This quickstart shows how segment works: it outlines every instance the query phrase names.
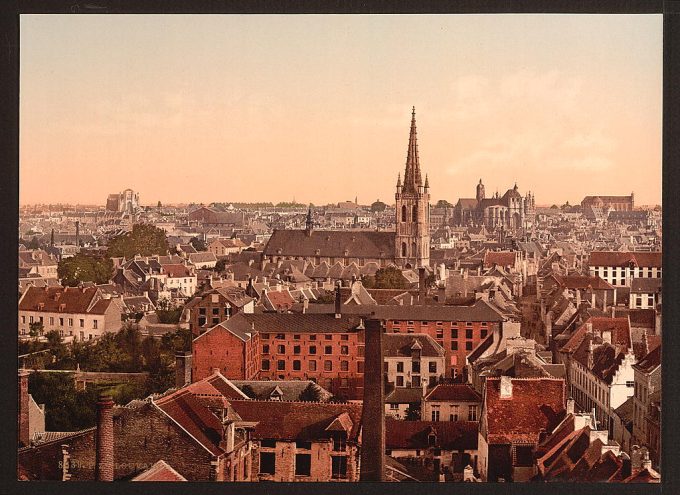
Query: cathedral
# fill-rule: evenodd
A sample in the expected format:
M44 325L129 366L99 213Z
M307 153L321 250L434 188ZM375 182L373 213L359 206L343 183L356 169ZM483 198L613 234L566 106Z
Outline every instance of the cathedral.
M498 227L509 229L530 229L535 222L535 203L534 196L529 192L523 197L519 192L517 184L512 188L507 190L501 197L497 191L493 197L486 198L484 185L480 179L476 189L476 198L460 198L454 207L453 218L454 224L458 226L484 226L491 229Z
M426 175L423 182L419 161L415 112L413 107L404 177L402 182L400 173L397 182L395 200L396 231L336 230L315 230L309 210L305 229L301 230L278 229L274 231L263 251L263 262L276 262L286 260L304 260L316 266L322 265L331 266L339 265L346 267L353 264L360 268L368 263L375 263L381 267L392 265L404 268L429 267L430 239L430 226L429 183Z

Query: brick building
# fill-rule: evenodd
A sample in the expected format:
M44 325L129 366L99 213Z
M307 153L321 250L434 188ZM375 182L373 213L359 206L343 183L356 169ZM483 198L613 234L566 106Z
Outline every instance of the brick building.
M613 286L623 286L630 287L632 278L662 278L662 252L626 252L604 251L595 251L590 254L588 262L590 276L598 276L605 280Z
M207 291L187 303L184 308L182 317L182 321L188 321L190 329L194 337L196 337L240 311L251 314L254 310L254 299L246 294L244 289L236 287L225 287Z
M582 208L590 207L602 209L611 209L617 211L632 211L634 208L634 195L632 192L630 196L586 196L581 203Z

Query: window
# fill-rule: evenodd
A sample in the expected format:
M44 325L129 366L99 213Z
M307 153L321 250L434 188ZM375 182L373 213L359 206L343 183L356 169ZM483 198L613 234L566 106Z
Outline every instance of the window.
M316 371L317 369L317 363L315 360L311 360L310 362L309 360L309 371Z
M458 329L456 328L452 328L451 331L451 338L453 339L457 339L458 337Z
M295 476L310 476L311 470L311 454L296 454L295 459Z
M275 474L275 453L271 452L260 452L260 463L259 472L262 474L271 474L271 475Z
M212 323L213 325L217 325L219 322L219 317L213 317L212 319Z
M400 375L396 377L396 386L399 387L404 387L404 377L401 375Z
M324 336L325 340L332 340L332 334L325 334Z
M201 307L203 308L199 308L199 314L201 315L205 315L206 313L206 308L205 308Z
M626 386L629 387L634 387L634 381L626 381Z
M469 341L465 343L465 349L468 351L472 350L472 347L473 345L471 341Z
M345 341L349 340L349 335L345 334L342 334L340 337L340 339Z
M332 354L332 346L325 346L324 349L324 354Z
M398 410L399 408L399 404L397 403L391 403L390 406L390 410Z
M73 324L73 318L68 318L68 326L71 326L72 328Z
M348 371L349 369L349 362L347 361L341 361L341 371Z
M293 349L293 353L296 355L299 355L300 353L301 347L299 345L295 345Z
M315 341L316 339L316 335L309 335L309 340L311 341Z
M482 338L486 338L488 330L486 328L482 328L480 332L481 339Z
M349 382L347 378L341 378L340 381L340 388L348 388L349 386Z
M364 357L365 347L362 345L358 346L357 347L357 356L360 357Z
M296 371L300 371L301 369L301 361L299 360L293 360L293 370Z
M94 319L96 320L93 320L93 328L96 329L98 328L98 320Z
M331 456L332 462L332 478L347 478L347 456Z
M50 325L54 325L54 317L49 317L49 323ZM23 320L23 316L22 318L22 322L24 322ZM95 321L96 323L96 320Z
M294 334L293 337L294 340L300 340L300 334Z
M285 370L285 360L278 360L277 363L277 369L280 370Z
M334 431L331 433L331 437L333 444L333 451L340 452L345 451L346 447L347 435L345 431Z
M451 350L456 351L458 350L458 342L456 341L452 341L451 344Z
M265 354L269 354L270 350L269 345L266 344L262 346L262 353Z
M316 346L315 346L311 345L313 346L309 346L309 351L308 349L309 354L314 355L315 355L317 350Z
M429 372L432 373L436 373L437 371L437 362L435 361L430 361L429 364Z
M277 352L280 354L285 354L286 351L285 346L286 345L278 345L277 348Z
M406 205L402 205L402 209L401 220L402 222L406 222L407 220L407 209ZM404 245L403 243L402 248L405 248L405 244ZM405 249L402 249L402 251L405 251ZM405 256L405 253L402 254Z
M412 386L415 387L420 387L421 385L421 379L420 375L413 375L412 378Z
M219 315L219 309L218 307L214 307L213 309L212 307L212 314L215 315Z
M21 316L21 322L25 324L26 322L26 318L25 316Z
M459 406L457 405L451 405L450 408L450 413L449 420L452 421L458 421L459 415Z
M348 346L344 345L346 346L341 346L341 354L346 355L350 354L349 353L349 349Z
M268 340L270 337L269 333L261 333L263 334L259 334L261 335L261 339L266 340Z
M34 323L34 318L33 316L29 316L29 323Z
M296 449L301 450L311 450L312 446L311 442L307 441L296 441Z
M328 360L324 361L324 371L332 371L332 361Z
M470 405L468 409L468 421L477 421L477 406L475 405Z
M269 371L270 369L270 361L267 359L263 360L262 359L261 368L261 369L265 371Z
M404 363L400 361L401 362L397 362L397 372L402 373L404 372Z
M59 324L60 326L64 326L64 318L60 317L59 320Z
M412 222L417 222L417 205L413 205L412 210Z
M419 373L420 371L420 361L415 360L413 361L412 362L412 372L415 372Z
M436 338L439 339L443 339L444 331L443 333L443 328L437 328L436 331Z
M466 339L472 339L473 337L473 330L468 328L465 332L466 334Z
M357 372L363 374L364 372L364 361L357 361Z
M440 415L440 406L432 406L431 415L431 421L439 421Z

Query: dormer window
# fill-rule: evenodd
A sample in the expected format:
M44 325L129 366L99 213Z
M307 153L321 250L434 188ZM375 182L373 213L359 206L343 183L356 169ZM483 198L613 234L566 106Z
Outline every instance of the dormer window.
M333 443L333 451L337 452L346 450L347 438L347 433L343 431L335 431L331 433L331 439Z

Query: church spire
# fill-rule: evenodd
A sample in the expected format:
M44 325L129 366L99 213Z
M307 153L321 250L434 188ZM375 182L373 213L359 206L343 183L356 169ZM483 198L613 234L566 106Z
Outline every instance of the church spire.
M419 161L417 139L415 112L415 107L413 107L408 149L404 180L404 184L402 189L402 193L416 193L422 185L422 181Z

